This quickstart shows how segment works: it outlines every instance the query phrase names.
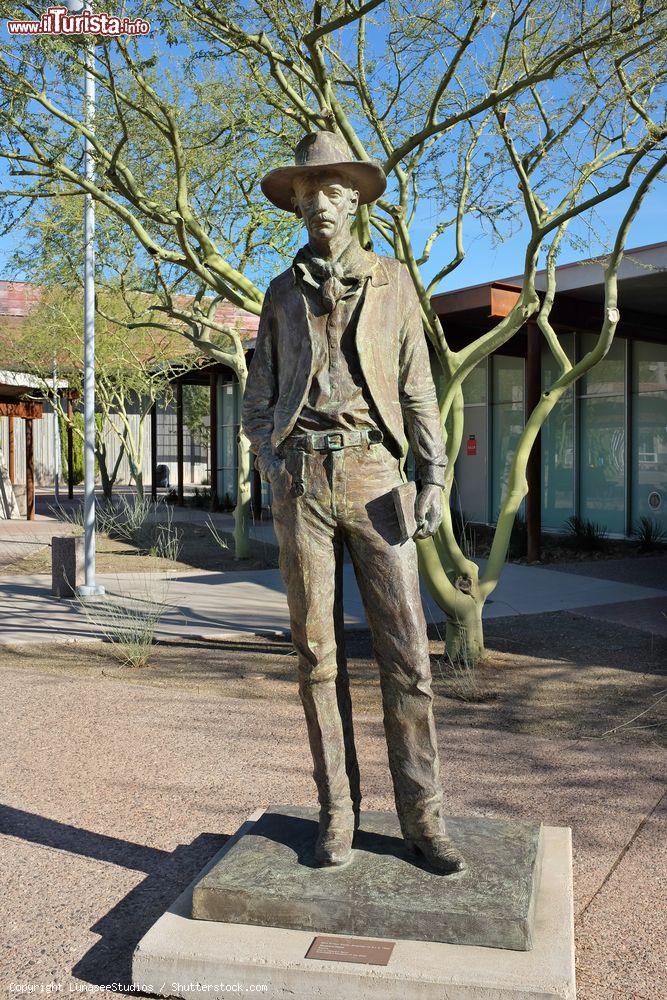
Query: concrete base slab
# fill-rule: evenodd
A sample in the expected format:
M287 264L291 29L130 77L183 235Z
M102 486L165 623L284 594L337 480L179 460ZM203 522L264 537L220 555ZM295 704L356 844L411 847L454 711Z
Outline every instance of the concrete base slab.
M533 949L523 952L476 946L396 940L387 966L305 958L314 938L314 932L190 919L194 887L253 825L262 814L262 810L252 816L140 941L133 956L133 979L136 989L165 997L213 996L250 990L273 997L314 998L321 1000L458 1000L575 1000L575 988L571 840L568 828L544 827L542 876L536 904Z

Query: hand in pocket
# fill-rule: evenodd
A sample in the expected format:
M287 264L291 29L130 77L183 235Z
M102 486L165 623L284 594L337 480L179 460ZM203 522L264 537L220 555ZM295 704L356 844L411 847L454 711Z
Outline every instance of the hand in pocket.
M287 469L284 461L281 461L275 472L271 475L270 482L272 488L274 499L285 499L291 495L292 483L293 483L292 476Z

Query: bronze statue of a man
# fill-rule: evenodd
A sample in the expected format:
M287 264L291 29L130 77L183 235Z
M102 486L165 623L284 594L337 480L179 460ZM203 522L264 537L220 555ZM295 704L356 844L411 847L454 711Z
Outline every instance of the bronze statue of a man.
M418 538L433 535L441 521L445 463L440 420L417 296L405 264L362 249L350 229L358 206L375 201L385 189L386 179L379 164L354 161L344 141L331 131L305 135L295 149L295 166L272 170L262 181L262 190L274 204L303 218L309 238L290 267L271 282L264 301L254 356L250 366L243 409L243 426L256 456L257 467L272 486L274 521L298 660L300 696L304 707L320 807L320 822L314 857L320 865L340 865L349 861L361 801L342 628L342 545L348 548L365 608L380 672L386 737L397 810L406 845L440 873L462 871L465 863L444 832L437 746L433 715L429 650L419 587L416 545L412 538L402 541L391 488L405 482L401 461L407 450L405 424L420 484L415 506Z

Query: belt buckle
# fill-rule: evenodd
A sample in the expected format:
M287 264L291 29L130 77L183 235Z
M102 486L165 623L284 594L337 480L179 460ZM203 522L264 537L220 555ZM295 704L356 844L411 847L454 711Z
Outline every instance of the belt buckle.
M342 450L344 447L344 440L342 432L333 432L325 434L325 446L327 450L333 451Z

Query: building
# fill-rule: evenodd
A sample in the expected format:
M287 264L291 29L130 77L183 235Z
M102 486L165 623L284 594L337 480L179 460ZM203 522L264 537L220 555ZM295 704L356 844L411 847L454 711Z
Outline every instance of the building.
M232 384L232 372L224 366L208 362L192 348L193 354L202 362L174 381L174 399L165 405L158 405L150 415L150 446L145 448L142 472L145 484L155 484L154 467L158 464L166 465L171 483L181 496L187 487L218 485L218 497L222 501L232 488L235 458L229 442L234 440L233 422L238 423L238 391ZM66 453L66 440L61 445L52 407L46 398L38 398L37 380L25 372L3 371L11 354L10 341L29 319L42 297L41 288L28 282L0 281L0 469L11 482L21 515L34 516L34 489L52 489L61 467L61 452ZM187 393L197 387L205 390L207 407L210 400L220 415L220 432L211 434L208 417L202 434L192 431L187 423ZM216 310L217 321L238 327L243 339L253 344L259 319L228 303L221 303ZM111 426L104 426L103 435L109 468L113 468L119 455L119 438ZM120 462L116 483L120 487L131 484L129 463L124 456ZM135 433L138 425L138 407L130 407L129 419ZM8 514L9 504L0 503L0 519ZM174 333L180 350L183 342L179 334ZM181 305L186 297L179 297Z
M618 300L621 317L611 350L603 360L563 396L545 423L528 472L533 504L526 502L530 533L560 530L573 514L603 526L610 536L628 536L641 516L648 516L667 529L667 243L627 250L619 269ZM534 322L470 375L464 386L465 406L464 442L456 468L458 499L467 519L492 525L497 518L515 445L527 414L556 374L553 358ZM550 319L572 361L581 358L593 345L603 319L603 258L560 266L557 270L557 294ZM522 279L517 276L433 296L433 304L455 350L494 326L515 302ZM538 290L545 288L544 271L538 275Z

